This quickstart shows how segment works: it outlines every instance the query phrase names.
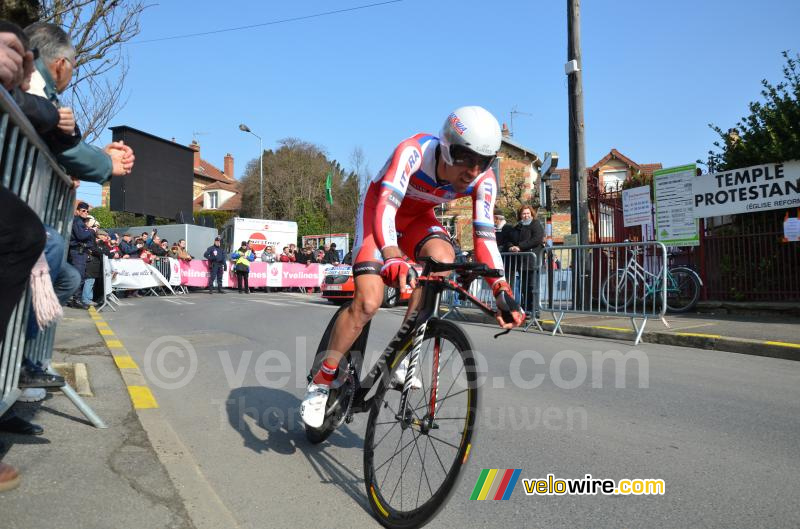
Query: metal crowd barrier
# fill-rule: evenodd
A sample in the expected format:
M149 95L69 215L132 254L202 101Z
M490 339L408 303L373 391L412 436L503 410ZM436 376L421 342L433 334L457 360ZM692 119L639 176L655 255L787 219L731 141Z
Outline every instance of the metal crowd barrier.
M0 86L0 183L19 197L38 214L43 223L54 228L68 241L71 229L71 219L73 215L74 193L71 180L60 168L43 141L6 91ZM41 361L46 367L51 359L56 327L55 323L39 333L34 339L26 340L26 333L30 311L31 294L28 288L14 310L0 347L0 415L12 406L19 396L18 381L21 362L23 356L34 362ZM62 390L96 427L106 427L70 386L65 385Z
M531 317L529 325L535 325L541 330L537 312L539 306L540 286L543 279L541 266L544 250L539 250L535 252L507 252L501 253L505 272L505 277L513 291L514 297L525 311ZM467 299L461 300L454 291L446 291L442 296L442 303L449 309L443 318L452 317L464 317L459 310L463 308L473 308L473 304ZM495 301L491 290L485 282L481 280L471 283L469 290L470 294L489 306L495 309Z
M588 314L630 318L636 334L635 344L639 343L648 318L659 317L663 321L666 310L667 282L667 250L662 242L635 242L608 244L563 246L546 249L542 268L547 271L546 280L542 284L539 308L543 311L552 312L555 320L553 335L561 331L560 327L564 316L569 313ZM637 319L642 319L641 325L637 324Z

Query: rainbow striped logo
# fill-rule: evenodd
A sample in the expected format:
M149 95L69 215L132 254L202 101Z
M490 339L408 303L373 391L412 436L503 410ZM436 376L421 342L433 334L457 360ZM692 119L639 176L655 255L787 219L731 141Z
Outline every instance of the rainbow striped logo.
M510 497L516 485L522 469L483 469L472 492L470 500L484 500L488 499L499 500L508 500Z

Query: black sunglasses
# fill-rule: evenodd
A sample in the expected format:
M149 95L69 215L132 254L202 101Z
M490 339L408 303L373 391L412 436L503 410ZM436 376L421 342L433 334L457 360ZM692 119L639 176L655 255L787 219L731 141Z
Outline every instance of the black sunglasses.
M496 158L496 156L486 156L478 154L462 145L450 145L450 155L454 165L471 168L477 166L478 166L481 172L485 172L492 164Z

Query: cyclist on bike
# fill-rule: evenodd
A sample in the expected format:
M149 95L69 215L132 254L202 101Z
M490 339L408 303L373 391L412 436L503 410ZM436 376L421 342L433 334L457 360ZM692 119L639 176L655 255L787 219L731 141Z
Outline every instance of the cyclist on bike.
M413 288L415 273L402 255L418 260L429 256L440 262L454 263L454 250L446 230L435 217L433 207L468 195L473 199L473 235L476 260L494 269L504 268L495 241L493 213L498 187L491 166L501 145L501 130L497 121L484 107L464 106L447 116L438 138L428 134L418 134L402 142L382 169L372 180L361 204L357 218L353 255L354 297L351 305L339 315L331 334L327 356L309 385L300 410L303 421L312 428L319 428L324 422L325 407L330 387L341 359L382 304L385 284L403 289L409 281ZM484 278L491 286L499 308L511 312L513 321L508 323L498 316L498 323L505 329L523 324L525 316L514 299L508 283L502 278ZM407 364L403 362L395 372L394 378L400 385L405 381ZM421 290L417 289L410 298L407 318L420 301ZM414 377L412 387L418 389L422 384Z

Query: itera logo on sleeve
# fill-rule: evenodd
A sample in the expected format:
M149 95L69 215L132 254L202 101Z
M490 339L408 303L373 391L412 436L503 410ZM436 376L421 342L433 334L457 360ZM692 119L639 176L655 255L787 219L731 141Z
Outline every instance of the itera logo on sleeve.
M521 469L483 469L470 496L470 500L508 500L510 497L519 479Z

